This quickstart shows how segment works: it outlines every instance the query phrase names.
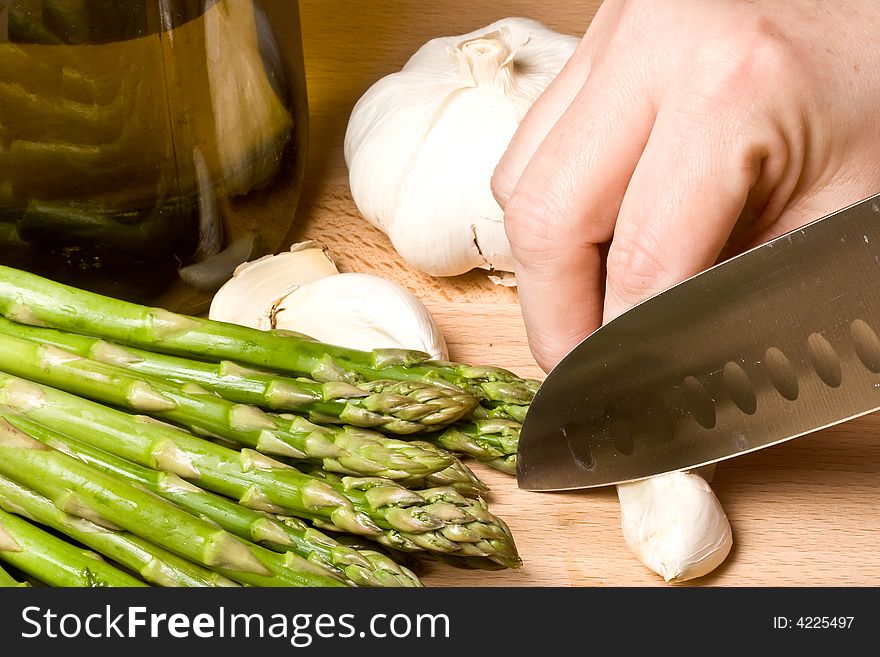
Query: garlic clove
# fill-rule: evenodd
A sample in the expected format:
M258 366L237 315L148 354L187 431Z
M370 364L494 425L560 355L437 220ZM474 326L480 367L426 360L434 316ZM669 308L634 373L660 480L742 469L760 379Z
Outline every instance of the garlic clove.
M725 560L732 546L732 531L724 510L708 483L698 473L674 472L616 486L621 507L621 525L625 542L643 564L669 582L681 582L708 574Z
M445 340L432 315L418 298L402 286L379 276L361 273L340 273L321 245L310 241L292 245L290 251L245 263L236 268L232 278L218 290L212 301L209 313L211 319L244 325L263 330L280 329L297 332L327 343L365 350L381 348L403 348L423 351L442 361L449 357Z
M291 291L277 305L273 315L273 327L303 333L323 342L367 351L379 348L403 348L423 351L440 360L449 359L445 340L433 317L421 301L405 288L387 279L370 274L350 272L324 277Z
M209 311L209 319L244 325L265 330L272 327L272 315L275 305L292 291L322 277L338 274L338 270L323 248L315 242L308 241L292 245L289 251L267 256L239 265L231 277L214 295Z

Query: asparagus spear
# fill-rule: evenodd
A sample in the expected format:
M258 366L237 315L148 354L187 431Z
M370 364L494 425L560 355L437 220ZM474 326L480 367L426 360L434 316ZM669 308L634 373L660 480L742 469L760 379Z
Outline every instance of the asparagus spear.
M498 402L494 402L483 400L481 404L473 410L467 419L472 420L499 419L523 423L529 407L529 404L509 404Z
M455 462L446 469L426 475L420 478L405 480L400 483L408 488L419 489L438 487L449 487L467 497L479 497L486 494L490 491L489 487L476 476L470 468L456 458ZM425 441L418 441L417 444L430 444Z
M0 588L25 587L29 585L24 582L20 582L11 576L7 571L0 567Z
M487 419L470 422L459 422L436 434L425 436L437 445L454 452L464 453L501 471L510 474L516 474L516 460L518 443L521 427L520 423L511 420L495 419Z
M393 548L406 551L429 550L490 558L511 568L521 564L508 528L501 519L492 515L483 499L469 500L447 487L412 492L387 479L345 477L342 484L319 479L248 449L233 450L178 430L37 383L0 373L0 404L6 404L39 423L144 466L172 472L207 489L237 499L246 507L305 518L325 529L366 535Z
M438 445L455 452L468 454L499 471L509 474L516 475L516 468L519 436L529 405L498 402L482 400L480 405L462 420L449 427L450 431L431 435L428 439Z
M366 352L323 343L298 335L275 330L263 331L239 325L173 313L165 309L142 306L57 283L33 274L4 266L0 268L0 315L21 323L46 326L99 337L129 346L212 361L230 360L323 381L346 381L352 383L367 380L448 381L486 400L517 404L529 404L538 386L538 381L522 378L502 368L435 361L426 353L411 350L383 349Z
M458 460L455 464L446 470L423 477L397 481L396 483L413 490L427 489L439 487L448 487L466 497L477 498L489 492L489 488ZM343 484L343 477L339 474L327 471L314 464L305 462L297 462L295 467L302 472L326 480L330 480ZM460 471L471 473L471 481L465 480ZM452 475L447 477L448 471L452 471Z
M132 534L107 528L80 517L66 513L55 506L51 500L0 474L0 506L9 512L16 513L60 532L97 552L139 574L146 582L163 587L176 586L204 587L209 586L238 586L235 582L217 573L188 561Z
M73 545L41 529L22 518L0 509L0 560L12 565L25 574L36 578L50 586L61 587L140 587L147 586L144 582L131 576L93 553Z
M197 210L193 198L176 198L164 202L154 209L111 213L103 212L83 204L36 201L29 202L21 217L18 227L23 239L30 242L68 245L72 244L96 246L112 251L134 253L141 257L148 256L156 257L166 254L171 247L178 253L194 250L189 231L181 233L179 224L186 218L194 217Z
M130 372L124 368L92 360L46 345L0 333L0 370L102 402L144 413L186 426L197 433L226 439L265 453L300 459L315 459L327 469L350 474L381 476L396 479L424 475L444 469L453 463L454 458L448 451L411 444L368 429L346 426L318 426L299 416L282 417L268 414L253 406L230 402L191 384L182 385Z
M327 571L293 554L280 555L257 545L243 541L205 520L196 517L165 500L39 442L4 419L0 421L0 473L50 499L59 509L113 529L125 529L147 540L162 544L180 556L210 568L242 584L253 586L345 586L344 582Z
M143 467L56 431L51 431L19 414L0 408L0 416L38 440L104 471L121 477L130 483L140 485L195 515L215 522L224 529L244 539L263 544L276 551L285 552L290 550L359 586L422 586L414 574L375 552L362 553L340 544L330 537L302 523L283 522L268 513L247 508L219 495L205 491L185 482L177 475ZM3 478L0 476L0 501L3 495Z
M355 386L342 382L317 382L302 378L285 377L274 373L246 368L231 361L210 363L133 348L128 348L98 339L68 332L19 324L0 317L0 332L60 348L78 355L125 368L138 373L184 384L193 383L218 394L229 401L257 406L268 410L297 412L318 423L341 423L364 427L375 427L387 433L411 434L438 429L471 413L479 401L456 386L444 384L437 385L413 381L374 381Z
M345 567L346 574L353 575L350 571L354 568L356 576L365 580L360 586L409 587L422 587L422 583L415 572L409 568L402 562L398 562L390 558L383 552L377 549L378 545L369 546L367 545L356 548L348 545L325 533L320 532L301 519L291 516L273 516L289 531L298 534L305 533L313 537L320 537L315 541L326 541L326 545L336 555L347 555L349 550L366 558L370 565L368 573L361 569L359 564Z

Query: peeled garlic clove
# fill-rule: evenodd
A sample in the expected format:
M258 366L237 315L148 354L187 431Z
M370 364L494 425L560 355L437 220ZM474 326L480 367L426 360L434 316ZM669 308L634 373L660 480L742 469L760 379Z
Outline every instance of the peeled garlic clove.
M353 200L365 218L388 235L396 251L414 268L439 277L457 275L477 267L513 272L513 261L503 224L503 213L492 195L490 182L493 171L527 110L563 67L579 43L578 38L556 32L535 21L522 18L506 18L467 34L433 39L422 46L399 71L380 79L358 100L351 114L345 137L345 154Z
M338 269L320 245L312 241L293 244L289 251L263 257L236 267L232 276L214 295L209 312L210 319L243 325L264 330L272 328L272 315L276 305L289 293L322 277L338 274Z
M669 582L680 582L708 574L725 560L732 546L732 531L725 512L707 482L698 473L674 472L639 481L618 485L617 490L621 506L621 524L625 542L643 564Z
M423 351L440 360L448 359L447 345L440 330L431 314L420 300L402 286L379 276L351 272L320 278L289 293L278 303L273 315L275 328L296 331L323 342L367 351L379 348L403 348Z

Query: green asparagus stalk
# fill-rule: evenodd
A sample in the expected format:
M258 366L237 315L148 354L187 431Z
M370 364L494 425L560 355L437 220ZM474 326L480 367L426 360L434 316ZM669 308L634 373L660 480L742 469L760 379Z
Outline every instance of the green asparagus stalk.
M102 559L98 555L73 545L53 535L18 516L0 509L0 560L13 566L22 572L50 586L59 587L143 587L148 585Z
M508 404L483 400L481 404L475 408L465 420L474 420L497 419L505 420L523 423L529 407L529 404Z
M146 468L56 431L51 431L19 414L0 407L0 416L38 440L104 471L121 477L130 483L139 485L197 516L213 521L226 530L244 539L258 543L280 552L292 551L358 586L422 586L417 577L410 571L374 552L362 553L342 545L327 535L301 522L283 522L268 513L247 508L225 497L202 490L182 480L178 475ZM3 495L3 479L0 477L0 500ZM91 546L102 553L99 547Z
M327 469L354 475L380 476L395 479L424 475L447 468L455 460L451 453L433 446L429 449L367 429L347 426L318 426L299 416L284 417L266 413L256 407L231 402L190 384L182 385L130 372L124 368L88 359L54 347L0 333L0 370L101 402L144 413L185 426L197 433L214 437L220 437L264 453L299 459L315 459Z
M525 404L513 404L483 400L467 417L439 433L433 433L425 438L438 445L454 452L467 454L497 470L509 474L516 475L516 470L519 436L529 405Z
M186 384L192 382L233 402L257 406L267 410L296 412L317 423L340 423L363 427L373 427L388 433L413 434L440 428L462 418L476 408L479 400L457 387L442 382L438 385L412 381L372 381L355 386L342 382L317 382L301 378L294 378L243 367L231 361L210 363L121 346L98 339L68 332L19 324L0 317L0 332L60 348L78 355L125 368L141 374Z
M5 588L26 587L29 585L24 582L20 582L14 578L4 569L0 566L0 588Z
M205 520L198 518L167 501L37 441L4 419L0 421L0 473L50 499L57 508L112 529L124 529L149 541L161 544L180 556L215 570L221 574L242 584L253 586L345 586L344 582L327 571L291 553L281 555L260 546L246 542Z
M411 565L412 567L423 566L427 563L433 561L447 564L460 569L491 571L505 570L505 566L485 557L471 557L459 555L439 553L430 553L420 557L419 563ZM367 538L349 534L333 536L341 543L358 550L365 550L370 549L371 541ZM386 551L385 558L398 563L407 564L412 558L411 554L392 550L379 546Z
M516 475L517 469L517 454L511 454L483 461L488 465L494 469L509 475Z
M18 324L0 317L0 333L63 349L81 356L135 370L137 373L166 378L184 383L197 383L231 401L242 403L254 402L265 407L278 406L272 399L292 398L292 385L302 386L303 394L311 394L313 399L319 399L351 389L347 394L359 394L367 398L353 398L346 402L334 401L305 406L300 411L312 408L310 420L339 421L346 418L355 420L354 424L370 424L361 412L370 414L380 407L388 409L396 405L401 415L407 402L413 405L432 402L437 399L432 389L444 391L453 388L461 393L450 398L452 402L472 409L478 401L453 386L438 387L414 382L367 382L356 388L344 383L319 383L281 377L243 368L233 363L211 364L140 350L121 347L101 340L67 332ZM450 466L436 472L407 478L404 482L407 487L451 486L463 494L473 497L486 493L489 489L463 464L456 460ZM355 409L335 416L324 415L333 404ZM407 441L409 446L436 452L436 445L421 441ZM281 414L282 418L296 422L296 415ZM239 390L249 393L240 396L235 393ZM456 414L447 415L448 420L455 418ZM279 389L286 389L288 393L280 394ZM397 418L401 422L416 423ZM293 382L287 388L285 381ZM420 424L423 428L434 425ZM381 429L388 430L387 423Z
M19 230L25 240L38 243L93 244L109 250L154 257L166 254L169 248L179 250L185 247L183 242L187 237L179 232L179 224L182 215L192 214L196 210L193 199L175 199L152 210L110 213L82 204L39 201L31 201L25 209L19 222Z
M343 381L354 383L365 380L446 381L488 400L517 404L529 404L538 386L538 381L522 378L502 368L435 361L426 353L412 350L384 349L367 352L326 344L297 335L274 330L264 331L239 325L173 313L161 308L151 308L78 289L9 267L0 267L0 314L19 323L51 327L98 337L128 346L211 361L229 360L322 381Z
M370 538L359 535L330 531L329 535L343 545L359 551L377 551L383 559L390 561L418 573L422 572L425 566L435 555L445 557L452 560L465 558L451 556L441 552L416 553L397 550L378 543ZM299 519L287 516L277 516L282 522L301 522ZM503 570L507 567L493 561L499 570Z
M489 487L474 474L475 473L457 458L449 468L414 479L406 480L399 482L408 488L417 489L424 489L438 487L449 487L467 497L480 497L490 492ZM420 445L431 444L426 441L415 441Z
M0 401L39 423L144 466L172 472L201 487L235 499L249 508L304 518L324 529L366 535L381 543L403 551L427 550L490 558L511 568L521 565L511 534L501 519L492 515L483 499L468 500L449 487L410 491L387 479L345 477L342 484L319 479L250 449L233 450L174 428L23 379L0 373Z
M494 419L485 419L466 423L461 421L436 434L425 436L437 445L454 452L466 454L503 472L510 474L516 474L516 460L521 424L512 420Z
M398 562L390 558L382 551L378 549L379 544L367 545L355 548L325 533L320 532L300 518L278 515L274 518L284 525L287 530L298 534L305 533L320 537L320 541L327 541L328 548L332 545L332 552L339 554L347 554L347 550L353 551L370 561L369 572L360 571L359 576L363 577L365 582L359 586L376 586L391 587L406 587L410 588L423 586L416 573L402 561ZM346 571L351 567L361 570L358 565L346 567ZM351 533L344 536L353 536Z
M451 488L465 497L476 498L489 493L489 487L473 474L471 470L464 467L457 459L455 464L446 470L423 477L397 481L396 483L413 490L429 489L439 487ZM331 480L343 485L344 477L336 473L330 472L312 463L298 462L294 465L302 472L326 480ZM471 481L466 480L461 472L470 473ZM452 471L451 476L447 476L448 471Z
M181 587L238 586L235 582L215 572L186 560L132 534L107 528L80 517L66 513L55 506L51 500L0 474L0 506L9 512L16 513L60 532L112 560L139 574L146 582L162 587Z

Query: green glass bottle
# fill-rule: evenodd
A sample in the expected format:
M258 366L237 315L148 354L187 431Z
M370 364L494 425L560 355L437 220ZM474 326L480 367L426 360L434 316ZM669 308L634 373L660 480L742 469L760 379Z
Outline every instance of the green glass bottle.
M294 219L304 173L308 131L306 90L297 0L12 0L0 4L0 262L98 292L193 313L204 311L211 295L239 263L279 249Z

